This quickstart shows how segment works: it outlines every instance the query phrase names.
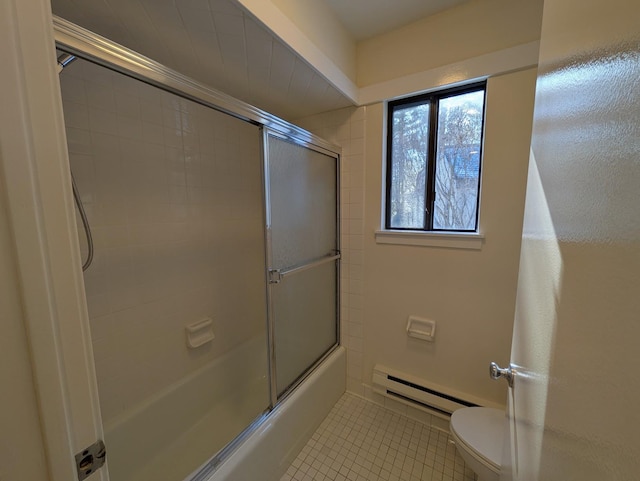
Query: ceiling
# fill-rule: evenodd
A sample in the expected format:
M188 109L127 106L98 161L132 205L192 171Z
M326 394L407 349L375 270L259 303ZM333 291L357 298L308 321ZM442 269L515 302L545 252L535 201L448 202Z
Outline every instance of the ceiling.
M287 120L292 120L316 113L339 109L354 103L234 0L51 0L53 13L155 60L196 80ZM389 7L390 0L324 0L355 39L369 37L469 0L397 0Z
M470 0L340 0L323 0L333 11L356 41L367 39L384 33L391 30L466 2Z

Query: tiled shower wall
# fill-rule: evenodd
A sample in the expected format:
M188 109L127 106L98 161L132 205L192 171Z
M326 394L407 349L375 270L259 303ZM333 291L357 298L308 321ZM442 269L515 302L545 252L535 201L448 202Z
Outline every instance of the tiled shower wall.
M341 343L347 348L347 390L364 396L362 365L364 335L363 330L363 241L365 150L365 129L366 107L352 107L299 119L294 123L329 141L342 147L341 170L341 233L342 255L341 294Z
M257 127L79 59L63 70L61 81L71 165L91 225L96 248L93 264L84 274L103 418L108 422L235 347L265 333L264 250L261 174L261 134ZM207 317L213 318L215 340L197 349L187 349L184 326Z

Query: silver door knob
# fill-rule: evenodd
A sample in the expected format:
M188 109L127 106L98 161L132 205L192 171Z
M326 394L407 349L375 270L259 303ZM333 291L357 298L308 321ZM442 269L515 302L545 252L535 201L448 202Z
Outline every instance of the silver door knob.
M491 379L496 380L503 378L507 381L509 387L513 387L514 379L515 375L515 371L513 371L511 367L505 368L501 368L494 362L490 362L489 372Z

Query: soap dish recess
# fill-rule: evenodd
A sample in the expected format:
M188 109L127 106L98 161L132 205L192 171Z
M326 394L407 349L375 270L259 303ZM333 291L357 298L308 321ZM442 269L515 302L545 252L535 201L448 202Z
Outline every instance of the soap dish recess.
M436 323L435 321L415 316L409 316L407 323L406 329L408 336L426 341L433 342L435 337Z
M206 318L189 324L185 327L187 344L189 348L194 349L212 341L215 337L213 330L213 323L211 318Z

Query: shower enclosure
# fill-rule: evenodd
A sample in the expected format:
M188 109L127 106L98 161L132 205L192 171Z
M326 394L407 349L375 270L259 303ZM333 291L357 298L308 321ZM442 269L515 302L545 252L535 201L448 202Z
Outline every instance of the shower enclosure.
M110 478L114 481L173 481L211 471L247 436L338 343L339 283L339 157L337 148L281 120L207 88L67 22L56 19L58 50L77 57L63 68L60 77L70 163L94 242L93 262L84 275ZM87 255L83 223L77 220L83 258Z

